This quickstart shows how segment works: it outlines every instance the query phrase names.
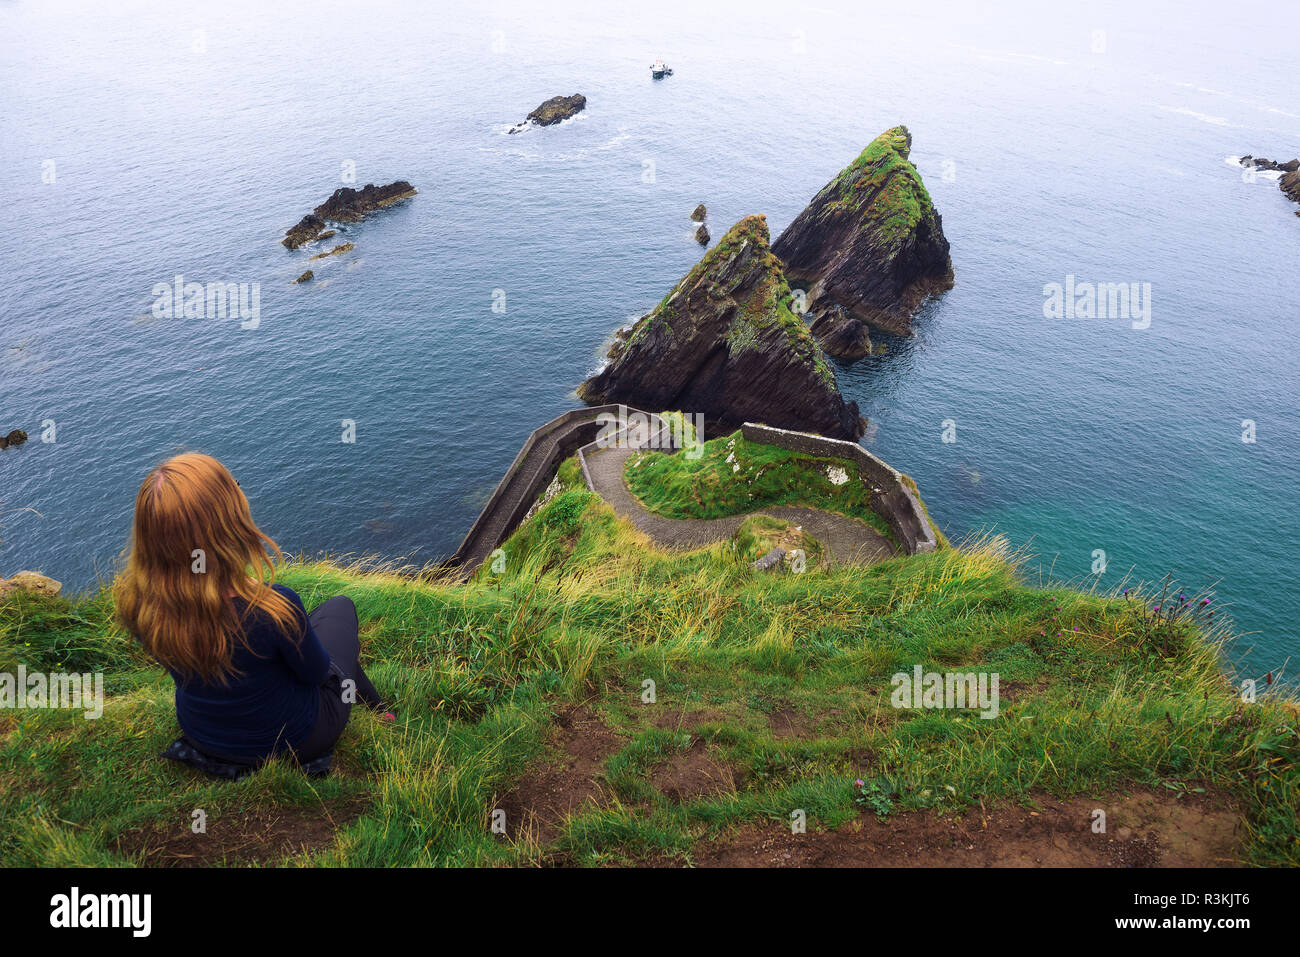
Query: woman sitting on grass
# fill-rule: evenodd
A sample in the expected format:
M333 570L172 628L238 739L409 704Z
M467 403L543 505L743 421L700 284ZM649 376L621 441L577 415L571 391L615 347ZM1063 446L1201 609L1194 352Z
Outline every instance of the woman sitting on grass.
M327 600L308 615L298 594L285 586L268 584L280 548L253 523L247 499L227 469L213 457L183 453L151 470L137 494L129 560L114 589L119 620L174 677L177 719L189 744L206 756L234 764L253 765L288 750L302 763L330 754L346 725L354 699L383 712L380 696L359 665L358 619L353 601L341 595Z

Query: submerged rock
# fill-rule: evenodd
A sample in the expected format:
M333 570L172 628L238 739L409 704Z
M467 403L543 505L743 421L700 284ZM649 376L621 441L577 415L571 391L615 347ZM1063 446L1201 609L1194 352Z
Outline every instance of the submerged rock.
M346 252L354 248L354 243L347 242L336 246L332 249L326 252L319 253L309 258L313 261L336 255Z
M366 185L361 191L350 187L340 187L322 204L287 231L282 243L286 248L295 249L307 243L330 238L335 235L336 230L327 230L327 220L338 222L354 222L373 212L416 194L415 188L408 181L396 181L384 186Z
M855 160L821 190L771 247L783 262L790 281L808 285L808 310L816 315L837 304L854 319L899 335L909 334L912 313L929 296L952 287L953 275L948 243L942 231L942 222L916 169L909 160L911 137L905 126L888 130L869 144Z
M556 96L546 100L527 115L526 122L530 121L539 126L547 126L559 123L574 116L585 108L586 98L581 94L574 94L570 96ZM509 130L513 133L518 132L525 127L523 123Z
M700 203L690 215L690 218L695 221L702 223L706 218L707 212L705 205Z
M702 245L707 246L710 241L711 237L707 228L703 223L695 230L694 238Z
M732 430L747 421L856 441L866 428L855 403L844 401L833 372L802 319L788 310L790 291L779 262L770 249L768 228L764 216L750 216L738 222L655 309L637 321L629 334L613 343L606 368L579 386L578 395L589 404L620 402L651 410L674 409L703 414L711 431Z

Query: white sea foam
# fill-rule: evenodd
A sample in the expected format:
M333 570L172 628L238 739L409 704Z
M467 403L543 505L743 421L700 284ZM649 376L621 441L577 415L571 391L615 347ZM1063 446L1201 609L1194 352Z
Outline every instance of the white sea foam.
M948 46L977 54L983 59L998 62L1014 62L1018 60L1027 60L1046 63L1059 66L1068 65L1068 61L1039 54L1031 54L1012 51L992 50L969 45L949 43Z
M1228 119L1203 113L1184 107L1170 107L1161 105L1158 108L1164 111L1187 116L1205 123L1220 126L1229 127L1233 125Z
M1281 171L1271 170L1255 169L1255 175L1256 179L1262 179L1276 182L1284 175ZM1252 169L1254 166L1248 166L1242 163L1243 156L1238 156L1230 155L1224 158L1227 165L1244 169Z

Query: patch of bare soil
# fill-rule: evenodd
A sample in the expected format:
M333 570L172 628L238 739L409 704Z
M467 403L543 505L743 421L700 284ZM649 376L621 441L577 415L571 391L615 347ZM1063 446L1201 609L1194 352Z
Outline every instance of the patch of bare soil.
M113 849L150 867L206 867L223 865L276 864L305 852L315 851L333 844L336 833L363 815L367 802L360 799L313 806L281 806L208 814L205 833L193 833L191 818L179 818L168 828L158 821L120 835Z
M734 718L719 710L713 709L704 709L686 712L660 709L653 719L654 726L663 729L693 731L708 724L729 724L734 722Z
M873 748L860 747L852 749L845 753L845 757L849 762L851 767L861 774L872 771L880 760L877 753Z
M1041 678L1033 683L1013 681L1000 683L998 695L1000 704L1013 704L1025 697L1035 695L1046 689L1050 682L1047 678Z
M704 742L696 739L688 749L675 755L655 768L650 780L654 787L675 803L686 803L719 795L735 792L738 784L735 773L730 767L710 756Z
M774 735L779 738L801 738L811 734L812 728L804 714L790 707L781 707L772 711L768 716L768 723Z
M589 804L603 805L608 800L603 781L604 766L609 757L621 750L626 742L607 727L599 716L586 707L577 707L557 715L556 726L551 744L552 753L544 756L531 766L512 791L497 804L506 814L507 835L515 839L522 833L532 834L540 843L548 843L558 837L565 819Z
M985 811L975 807L956 817L926 811L890 815L883 823L869 813L837 830L791 834L789 824L775 821L742 826L730 835L696 844L692 856L699 867L1220 867L1236 865L1244 830L1238 811L1224 796L1144 790L1125 795L1060 800L1037 794L1038 811L1005 802ZM1106 832L1094 833L1094 810L1106 812Z

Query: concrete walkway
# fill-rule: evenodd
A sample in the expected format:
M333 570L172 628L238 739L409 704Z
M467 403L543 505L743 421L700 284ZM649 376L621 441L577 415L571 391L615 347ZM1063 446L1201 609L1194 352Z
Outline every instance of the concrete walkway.
M846 516L804 507L776 506L741 515L715 519L674 519L652 513L644 507L628 488L624 479L626 462L638 452L630 448L604 448L585 453L588 470L593 489L608 502L617 514L629 520L659 546L674 549L693 549L730 539L745 520L752 515L764 515L792 523L822 544L828 562L840 564L868 564L894 555L897 551L889 540L861 521Z

